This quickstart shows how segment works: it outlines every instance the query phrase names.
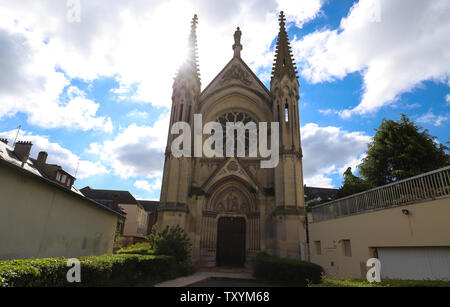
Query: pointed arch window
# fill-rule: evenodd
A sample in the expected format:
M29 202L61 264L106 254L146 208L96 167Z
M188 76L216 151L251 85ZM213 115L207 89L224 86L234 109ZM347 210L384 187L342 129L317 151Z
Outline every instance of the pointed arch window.
M285 112L284 111L285 117L285 122L289 122L289 107L286 99L286 102L284 110Z
M182 103L180 107L179 117L179 121L182 121L183 109L184 105Z

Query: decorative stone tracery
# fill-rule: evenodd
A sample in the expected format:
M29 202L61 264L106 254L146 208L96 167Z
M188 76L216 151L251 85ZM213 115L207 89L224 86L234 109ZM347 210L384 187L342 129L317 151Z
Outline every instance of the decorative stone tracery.
M240 214L245 215L249 213L256 213L257 209L253 202L239 189L232 187L225 190L211 200L211 202L209 203L206 211L212 212L216 214L225 213Z
M222 84L229 82L234 79L237 80L241 81L243 83L248 86L252 84L252 80L250 74L244 70L243 70L241 66L237 64L234 64L231 68L230 70L229 70L222 76L221 81Z

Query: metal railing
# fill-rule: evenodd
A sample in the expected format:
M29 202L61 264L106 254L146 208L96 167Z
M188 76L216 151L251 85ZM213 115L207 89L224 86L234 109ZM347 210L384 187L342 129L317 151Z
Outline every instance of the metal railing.
M379 210L415 202L450 196L450 166L413 177L369 190L313 207L312 210L313 222L317 222L332 219L343 216L358 214L367 211Z

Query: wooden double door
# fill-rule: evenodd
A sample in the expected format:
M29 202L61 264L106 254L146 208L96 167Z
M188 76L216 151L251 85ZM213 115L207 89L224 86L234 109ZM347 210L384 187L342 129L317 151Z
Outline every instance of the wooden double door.
M245 263L246 253L246 220L241 217L222 217L218 219L217 243L216 258L217 266L243 267Z

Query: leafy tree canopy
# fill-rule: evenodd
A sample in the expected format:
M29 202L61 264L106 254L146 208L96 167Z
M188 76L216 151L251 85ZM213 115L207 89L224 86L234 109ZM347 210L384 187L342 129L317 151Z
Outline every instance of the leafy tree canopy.
M382 122L368 146L367 155L359 166L360 173L371 185L378 186L384 185L394 181L404 179L449 165L450 165L450 155L446 152L450 149L443 144L439 144L435 141L436 137L430 135L426 129L421 131L423 128L410 121L406 115L402 114L400 120L396 121L383 119Z
M344 173L344 180L343 184L339 189L335 196L335 198L340 198L358 193L365 191L369 189L373 188L373 185L359 177L355 176L352 172L351 167L348 167L346 171Z

